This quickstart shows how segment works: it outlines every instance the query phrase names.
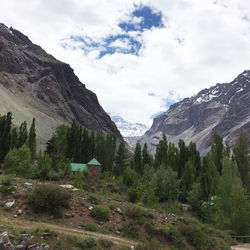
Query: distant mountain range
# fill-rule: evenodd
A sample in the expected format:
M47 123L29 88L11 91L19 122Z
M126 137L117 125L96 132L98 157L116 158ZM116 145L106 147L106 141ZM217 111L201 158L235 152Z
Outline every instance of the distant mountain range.
M127 122L126 120L119 116L111 116L111 118L116 124L116 125L124 138L131 147L133 147L137 144L136 143L141 137L148 129L148 128L145 124L139 123L135 123Z
M56 127L61 124L70 124L74 118L82 125L91 130L100 131L113 134L121 139L122 137L115 124L107 113L101 107L95 94L89 90L81 83L71 67L69 65L59 61L52 56L48 54L40 47L32 43L29 38L17 30L7 27L3 24L0 24L0 114L5 114L8 110L12 112L15 118L14 123L18 126L25 119L29 124L34 116L37 122L38 141L43 144L49 139Z
M208 151L213 141L213 135L215 131L222 136L225 143L226 143L232 148L237 140L241 131L245 131L247 134L249 139L248 144L250 149L250 71L248 70L240 74L236 79L229 83L223 83L201 91L196 95L192 96L170 106L168 110L155 118L152 126L142 137L139 142L143 145L146 142L151 153L155 152L156 146L162 138L162 133L166 134L168 141L171 142L178 143L179 139L183 139L187 144L191 141L195 142L201 153L204 154Z

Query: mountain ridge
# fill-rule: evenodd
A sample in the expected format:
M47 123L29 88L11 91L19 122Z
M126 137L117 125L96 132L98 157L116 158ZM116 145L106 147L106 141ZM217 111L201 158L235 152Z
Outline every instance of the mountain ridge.
M197 94L189 98L186 98L181 101L170 106L168 110L155 118L151 127L142 137L139 141L142 144L147 143L149 147L150 152L154 153L156 146L162 137L162 132L166 134L169 141L177 144L179 139L183 139L188 144L191 140L197 144L197 148L204 154L208 151L213 141L213 133L216 132L222 136L225 142L232 148L234 145L239 135L240 131L244 130L248 134L250 134L250 70L246 70L229 83L219 83L214 86L202 90ZM248 141L249 147L250 145L250 141Z
M114 134L121 139L122 137L115 124L101 106L97 98L96 94L86 88L85 84L82 84L69 64L61 62L45 52L41 47L32 43L29 38L17 30L8 27L0 23L0 99L0 113L5 113L11 110L17 118L15 122L17 126L24 120L30 123L33 117L37 119L38 137L43 144L51 136L56 126L63 124L70 124L74 118L82 125L91 130Z

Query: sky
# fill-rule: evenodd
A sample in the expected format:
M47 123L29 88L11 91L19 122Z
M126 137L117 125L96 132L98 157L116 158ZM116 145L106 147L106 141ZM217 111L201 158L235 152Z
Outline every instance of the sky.
M96 93L100 103L107 112L113 115L119 115L129 122L137 122L151 125L153 117L168 109L171 104L194 94L219 82L230 82L243 71L250 68L250 1L246 0L114 0L12 0L6 1L0 0L0 21L9 27L12 26L28 36L32 41L63 62L70 64L76 74L86 87Z

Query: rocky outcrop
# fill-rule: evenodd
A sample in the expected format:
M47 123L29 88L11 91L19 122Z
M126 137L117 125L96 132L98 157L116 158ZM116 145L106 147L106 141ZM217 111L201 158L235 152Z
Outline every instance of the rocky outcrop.
M0 114L9 111L13 112L17 124L24 120L31 121L32 117L36 117L38 129L37 129L40 140L44 141L48 139L57 125L65 123L69 124L74 118L81 124L89 129L114 134L120 138L122 138L115 124L110 118L100 105L95 94L89 90L81 83L71 67L67 64L61 62L45 52L42 48L32 43L27 36L12 28L8 28L4 25L0 23Z
M245 131L247 134L249 139L248 143L250 149L250 71L245 71L233 81L229 83L218 84L208 89L201 90L197 95L185 99L171 106L169 110L155 118L152 126L144 135L140 140L141 144L147 143L150 151L154 153L157 145L162 137L162 133L166 134L168 141L178 143L179 139L183 139L187 144L191 141L195 142L201 153L204 154L208 151L213 141L213 135L215 131L222 136L225 142L232 148L237 140L241 131Z

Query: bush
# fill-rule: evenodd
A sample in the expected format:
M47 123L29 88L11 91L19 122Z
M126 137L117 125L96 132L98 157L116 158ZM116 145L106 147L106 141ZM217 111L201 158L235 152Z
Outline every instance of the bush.
M104 221L109 221L110 217L109 211L110 211L108 207L104 206L96 206L91 210L90 215L100 221L106 222Z
M171 213L175 214L179 216L182 216L183 214L183 210L181 204L177 202L169 202L166 204L165 211L167 213Z
M87 201L88 199L88 202L92 203L97 205L97 203L98 205L100 201L99 200L95 195L89 195Z
M129 188L128 191L128 198L129 202L135 203L138 199L139 198L138 195L137 188L134 186L133 186Z
M82 227L84 230L92 232L97 232L98 230L98 226L97 228L96 224L88 223L90 224L83 224Z
M16 190L12 185L12 178L9 176L3 176L3 178L1 180L0 192L5 196L9 195L10 194Z
M70 192L55 185L51 184L42 184L44 185L39 185L32 191L28 197L28 202L31 207L36 211L41 212L48 212L54 215L55 216L60 216L61 214L61 208L64 207L69 207L69 204L71 196Z
M204 224L204 225L197 220L192 218L185 218L185 221L179 226L179 230L180 230L182 234L186 236L188 242L196 248L202 250L215 249L216 243L214 237L210 236L207 230L208 230L208 226Z
M107 248L111 248L114 244L111 240L105 239L100 239L100 243L102 247Z
M90 249L96 246L97 244L95 239L93 238L89 238L82 240L78 240L77 243L77 247L79 247L81 249Z
M145 214L144 209L142 207L135 205L130 205L132 206L128 206L126 209L125 213L128 217L133 218L143 217Z
M25 144L21 148L17 149L15 148L12 150L7 154L3 163L3 167L4 173L9 174L14 174L21 177L27 178L32 177L32 173L31 168L32 170L31 159L31 153L29 149Z
M124 172L123 177L123 183L127 186L129 187L137 184L139 180L138 176L135 170L134 170L129 167L127 167Z

